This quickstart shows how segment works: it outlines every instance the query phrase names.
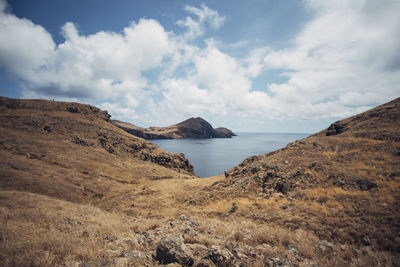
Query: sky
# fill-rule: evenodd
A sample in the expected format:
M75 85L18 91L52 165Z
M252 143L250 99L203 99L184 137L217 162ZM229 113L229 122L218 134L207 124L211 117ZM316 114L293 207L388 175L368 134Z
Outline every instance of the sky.
M129 122L143 127L172 125L190 117L203 117L215 127L225 126L237 132L266 132L311 133L327 128L332 122L356 114L400 96L400 0L251 0L247 1L235 0L184 1L180 0L121 0L117 1L97 0L34 0L0 0L0 95L17 98L36 98L87 103L109 111L113 118Z

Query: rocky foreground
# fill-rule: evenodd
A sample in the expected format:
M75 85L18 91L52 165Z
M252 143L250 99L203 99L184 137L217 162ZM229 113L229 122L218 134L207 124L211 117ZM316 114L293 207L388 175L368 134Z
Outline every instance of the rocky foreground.
M169 153L142 139L129 134L111 123L108 113L89 105L40 100L0 99L0 266L156 266L169 264L173 266L400 266L400 260L400 98L356 116L332 124L329 128L307 138L292 143L280 150L264 155L251 157L222 176L200 179L193 176L193 168L183 155Z
M147 139L170 139L193 138L230 138L236 135L230 130L226 128L221 127L214 129L209 122L199 117L195 118L191 118L177 124L172 125L167 127L158 127L142 128L132 124L115 120L114 119L113 124L129 133L142 138Z

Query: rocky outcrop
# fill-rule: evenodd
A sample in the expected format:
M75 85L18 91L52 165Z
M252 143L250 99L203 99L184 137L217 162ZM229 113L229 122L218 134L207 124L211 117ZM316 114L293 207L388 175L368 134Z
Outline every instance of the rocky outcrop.
M116 120L112 121L113 124L131 134L145 139L169 139L192 138L230 138L235 135L231 130L222 127L214 129L211 124L202 118L198 117L199 118L191 118L177 124L166 127L158 127L142 128L129 123L118 121Z
M232 266L235 261L235 259L233 255L229 250L222 248L218 246L211 246L206 255L205 258L210 260L217 266L225 267Z
M184 266L192 266L194 261L192 253L190 249L184 244L180 238L167 236L161 240L161 241L158 245L156 250L156 254L155 258L162 264L178 263Z
M111 124L106 113L91 106L65 102L0 98L0 237L0 261L7 266L156 266L163 264L170 266L329 266L333 263L338 266L400 266L399 210L400 188L399 158L400 154L400 99L342 121L331 127L332 134L327 134L327 129L268 154L250 157L223 175L200 180L192 175L192 168L182 154L172 154ZM193 128L200 134L213 135L212 129L194 118L179 126ZM174 135L178 125L167 130ZM342 132L337 125L346 126ZM155 127L152 132L160 134Z
M209 187L207 193L216 198L228 198L234 196L248 197L252 195L257 199L266 199L269 204L272 199L285 201L276 206L282 214L280 219L275 221L279 224L291 224L286 217L288 213L304 214L313 220L313 224L308 220L296 220L296 225L304 224L318 235L320 239L329 242L338 241L345 243L349 240L360 247L369 244L383 250L391 250L398 245L390 236L397 236L399 231L398 225L394 222L399 220L399 215L392 212L397 207L397 203L388 200L399 196L398 186L400 174L399 168L400 134L400 97L390 102L349 118L335 122L328 128L306 138L288 144L285 148L262 155L249 157L236 167L226 172L224 181ZM337 226L345 218L356 218L351 225L341 225L341 232L351 232L351 236L340 234L336 235ZM317 247L321 251L331 251L327 242L323 242ZM258 210L254 216L262 221L270 215L267 211L262 216ZM379 220L383 217L387 218L384 224ZM301 207L303 201L311 204ZM335 238L327 234L335 232ZM342 206L334 206L338 202ZM313 211L312 205L318 209ZM239 212L229 214L239 214Z
M98 199L102 199L111 184L124 184L135 183L139 178L144 176L150 179L154 176L173 176L179 174L193 175L193 167L183 154L175 154L162 150L154 144L129 134L123 131L109 122L110 114L93 106L76 103L42 100L25 100L0 97L0 152L2 164L0 176L8 179L0 179L0 187L49 195L75 201L92 197ZM31 166L25 162L26 158L36 161ZM95 184L89 179L104 179ZM109 171L115 167L114 172L106 174L104 169ZM152 170L144 172L140 168L147 168ZM126 170L127 175L117 174ZM9 164L15 167L9 170ZM20 167L25 172L19 172Z
M346 125L339 121L330 125L327 130L326 135L326 136L337 135L344 132L346 129Z
M229 137L236 136L236 134L235 134L230 130L224 127L218 127L220 128L216 128L215 131L222 137L231 138Z

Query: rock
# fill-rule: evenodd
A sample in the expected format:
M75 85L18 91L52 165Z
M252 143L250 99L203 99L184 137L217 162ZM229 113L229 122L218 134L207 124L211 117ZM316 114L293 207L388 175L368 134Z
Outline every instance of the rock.
M227 212L232 213L233 213L237 211L238 207L236 203L234 202L232 205L231 209Z
M242 228L241 230L244 234L249 235L251 234L251 231L250 230L246 228Z
M145 246L146 245L146 241L147 239L145 235L140 234L136 234L135 237L136 243L141 246Z
M362 238L361 241L364 246L370 246L371 245L371 241L370 241L369 237L366 236Z
M194 262L193 255L191 251L182 241L182 240L176 237L167 236L163 238L156 248L156 253L155 257L161 264L178 263L185 266L192 266Z
M128 267L129 265L129 259L124 257L117 257L119 258L114 258L111 263L110 266L111 266Z
M217 137L224 138L231 138L232 136L236 136L236 134L235 134L230 130L224 127L220 127L215 129L214 129L217 134L220 135Z
M294 255L299 255L298 246L295 244L288 244L287 246L287 250L292 251Z
M357 182L357 183L359 186L360 190L363 190L368 191L372 189L377 187L377 186L376 182L367 180L368 179L359 179Z
M274 189L275 191L280 192L283 194L287 194L290 189L290 188L288 184L284 182L277 182L277 183Z
M197 267L211 267L215 265L209 260L203 259L197 263L196 266Z
M74 113L78 113L79 111L77 107L68 107L65 109L69 112Z
M207 247L201 244L196 243L194 244L187 244L188 247L193 251L193 255L196 256L205 255L207 253L208 249Z
M45 125L43 129L44 130L48 132L51 132L53 128L53 127L49 125Z
M216 265L220 267L225 267L232 266L235 260L235 259L232 253L226 249L213 245L208 251L204 259L208 259L210 260Z
M131 259L141 259L142 257L142 253L140 251L134 250L124 250L121 254L120 256L123 257Z
M181 216L180 214L179 220L186 221L190 219L186 216L187 215L182 214Z
M359 249L355 248L353 248L352 251L354 256L358 256L361 255L361 251Z
M278 258L272 258L267 262L266 266L271 267L291 267L293 266L289 260L282 260Z
M232 253L233 253L235 257L245 260L251 258L255 258L256 256L255 249L250 246L244 243L239 242L235 248L233 250L232 248Z
M346 130L346 125L339 121L337 121L329 126L327 130L326 136L336 135L342 133Z
M333 245L327 241L325 240L320 241L317 245L317 247L321 253L325 253L323 254L329 253L333 251Z
M89 146L89 143L77 136L74 136L73 140L75 144L81 145L84 146Z
M256 167L254 167L251 169L251 173L254 174L258 172L260 170Z
M108 235L105 237L105 241L106 240L110 242L116 241L117 239L118 238L112 235Z

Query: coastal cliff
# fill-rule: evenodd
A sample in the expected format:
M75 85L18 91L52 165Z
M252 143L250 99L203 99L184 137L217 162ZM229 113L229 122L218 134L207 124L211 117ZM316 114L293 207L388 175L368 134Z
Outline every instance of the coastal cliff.
M236 136L231 130L222 127L214 129L211 124L202 118L199 117L195 118L190 118L182 122L166 127L156 127L142 128L132 124L115 120L112 121L113 124L131 134L145 139L170 139L193 138L231 138L232 136Z

